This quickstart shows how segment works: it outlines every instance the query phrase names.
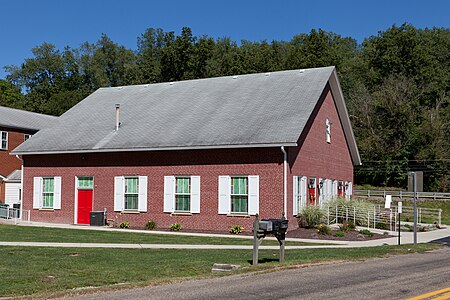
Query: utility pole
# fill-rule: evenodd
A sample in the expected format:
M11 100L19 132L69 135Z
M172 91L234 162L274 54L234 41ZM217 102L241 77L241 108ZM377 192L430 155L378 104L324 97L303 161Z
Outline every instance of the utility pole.
M413 182L413 200L414 218L414 237L413 235L414 245L418 244L417 243L417 201L417 189L416 176L416 172L409 172L409 176L412 176Z

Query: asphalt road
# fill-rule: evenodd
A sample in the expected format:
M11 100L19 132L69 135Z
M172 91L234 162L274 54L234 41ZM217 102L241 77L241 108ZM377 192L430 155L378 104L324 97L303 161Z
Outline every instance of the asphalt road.
M237 275L204 280L193 280L175 284L86 295L71 299L193 299L328 299L404 299L440 289L450 287L450 247L435 251L419 254L402 255L357 262L344 262L314 266L303 267L275 272L256 274Z

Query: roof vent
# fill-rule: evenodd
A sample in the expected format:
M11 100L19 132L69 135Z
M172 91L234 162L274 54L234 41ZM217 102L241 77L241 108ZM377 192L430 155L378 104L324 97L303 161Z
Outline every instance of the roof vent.
M169 85L174 85L174 82L170 82Z
M118 131L121 123L120 122L119 116L120 108L120 104L115 104L116 115L115 130L116 131Z
M299 70L299 73L304 73L305 71L306 70L303 69Z
M266 78L267 77L270 76L270 73L265 73Z
M150 84L145 84L144 86L146 89L149 85Z
M238 76L234 76L231 78L236 79L238 78Z
M120 90L123 89L122 85L121 87L118 87L116 88Z

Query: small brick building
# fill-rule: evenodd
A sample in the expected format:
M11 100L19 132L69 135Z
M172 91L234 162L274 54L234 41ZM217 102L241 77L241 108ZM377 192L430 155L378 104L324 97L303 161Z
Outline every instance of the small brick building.
M148 220L154 220L159 228L167 228L176 221L188 229L227 231L235 223L250 231L254 214L259 213L262 218L280 217L284 211L292 229L296 226L295 218L301 207L310 204L320 205L332 197L339 195L346 197L352 194L353 167L361 162L334 66L326 67L175 82L99 89L60 117L56 124L39 132L28 142L12 152L21 156L24 163L23 199L24 209L31 210L31 221L83 224L89 224L89 211L107 211L107 218L116 222L128 221L132 227L143 227Z
M11 205L20 203L20 172L22 164L21 159L9 154L11 151L29 138L40 129L49 125L56 119L56 117L0 106L0 203L6 203ZM16 176L19 175L19 180ZM8 187L8 182L10 183Z

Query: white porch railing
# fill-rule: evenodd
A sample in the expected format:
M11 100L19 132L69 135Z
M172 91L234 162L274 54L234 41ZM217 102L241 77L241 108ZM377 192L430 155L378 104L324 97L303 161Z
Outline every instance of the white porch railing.
M392 205L391 209L386 209L381 205L373 205L372 207L364 209L359 207L345 206L331 206L323 205L328 225L346 222L350 221L359 226L365 226L368 228L378 228L392 231L394 230L398 220L397 207ZM442 213L442 209L421 208L417 208L418 223L436 224L441 225ZM413 207L403 207L402 210L401 219L405 221L413 221L414 210Z
M28 224L30 221L30 210L26 210L1 206L0 209L0 218L4 219L13 220L15 224L19 222L20 221L26 221Z

